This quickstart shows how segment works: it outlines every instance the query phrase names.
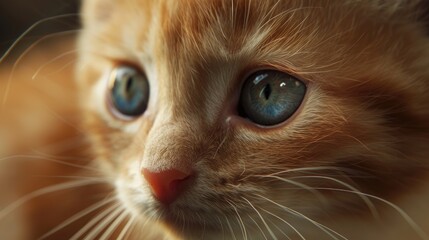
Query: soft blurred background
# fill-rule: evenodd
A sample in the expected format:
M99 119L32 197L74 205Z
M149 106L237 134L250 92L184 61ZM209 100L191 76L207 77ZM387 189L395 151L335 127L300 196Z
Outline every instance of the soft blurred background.
M38 39L53 33L75 29L79 28L79 18L77 15L65 17L60 17L61 15L68 14L77 14L79 11L80 0L0 0L0 56L2 56L18 37L34 24L41 20L58 16L57 18L51 20L47 20L37 26L26 36L24 41L19 45L16 51L13 51L13 55L17 55L21 51L29 44L33 43Z
M37 239L58 224L59 219L64 220L90 204L92 200L83 197L95 191L92 186L66 189L37 197L15 207L4 215L4 210L35 191L69 181L72 176L82 177L82 168L90 159L86 154L87 145L84 139L83 132L79 130L80 112L74 78L74 65L76 61L75 37L80 28L78 11L81 0L0 0L0 57L8 55L0 61L0 240ZM76 224L69 227L45 239L69 239L72 233L83 226ZM9 53L8 50L22 34L26 33L22 40ZM70 167L71 162L77 167Z

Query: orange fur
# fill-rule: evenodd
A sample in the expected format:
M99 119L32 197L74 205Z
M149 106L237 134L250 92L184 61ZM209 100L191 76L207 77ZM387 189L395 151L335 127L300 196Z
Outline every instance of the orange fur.
M36 132L35 142L26 136L16 137L27 141L4 151L14 154L29 146L32 150L41 148L40 143L84 135L79 147L57 152L49 147L47 151L88 169L60 166L50 161L17 163L17 168L28 167L20 176L24 179L9 191L31 192L41 187L51 186L60 180L32 181L32 174L89 177L101 178L103 184L67 191L63 194L43 196L29 202L15 217L30 220L18 226L27 227L29 239L41 236L92 203L114 196L118 211L109 216L120 220L113 231L112 239L119 237L131 218L136 221L127 238L178 239L264 239L428 239L429 164L428 159L429 117L429 38L425 35L423 23L416 20L420 1L318 1L256 1L176 0L152 1L89 0L84 2L83 12L84 28L79 37L75 84L78 90L70 92L72 75L54 70L64 63L46 67L60 78L68 76L59 86L67 95L56 96L57 102L36 94L30 89L28 95L43 100L55 113L52 135ZM238 116L236 108L242 84L248 75L258 69L276 69L290 74L306 82L308 90L303 104L291 119L272 127L262 127ZM106 100L109 72L122 62L136 66L147 75L151 89L148 109L142 116L132 121L126 121L111 114ZM191 170L197 174L184 192L167 208L157 201L141 172L141 167L159 171L172 168L184 171ZM109 207L99 209L50 235L53 239L70 237ZM17 123L8 111L27 93L26 85L17 84L20 94L11 88L4 112L14 123L0 123L8 127ZM38 220L49 207L50 199L65 202L51 207L59 211L42 221ZM96 230L86 233L100 239L110 229L106 226L98 234ZM67 120L70 113L80 115L77 122ZM42 113L43 107L26 103L31 108ZM43 83L51 93L52 80ZM34 70L17 71L32 74ZM30 78L23 75L13 79Z

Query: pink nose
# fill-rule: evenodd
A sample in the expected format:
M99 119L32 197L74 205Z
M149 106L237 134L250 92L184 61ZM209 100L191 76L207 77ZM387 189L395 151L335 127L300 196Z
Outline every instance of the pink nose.
M151 188L152 192L157 199L161 202L165 204L169 204L175 200L176 200L184 188L184 183L190 178L190 174L185 173L178 170L172 169L159 172L152 172L144 167L141 172Z

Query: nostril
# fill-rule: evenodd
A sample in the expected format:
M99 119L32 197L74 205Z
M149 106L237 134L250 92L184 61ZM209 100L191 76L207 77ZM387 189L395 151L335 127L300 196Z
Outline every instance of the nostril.
M148 183L155 197L161 202L165 204L168 204L174 201L180 194L183 191L185 183L190 178L191 174L182 172L181 170L171 169L158 172L153 172L143 167L142 172L144 177Z

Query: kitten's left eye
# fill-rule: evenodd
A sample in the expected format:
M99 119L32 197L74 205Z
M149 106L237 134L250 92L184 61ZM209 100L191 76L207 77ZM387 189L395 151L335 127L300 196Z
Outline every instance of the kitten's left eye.
M128 66L119 66L111 72L110 87L110 96L113 107L120 113L126 116L133 117L141 115L146 109L148 104L149 96L149 85L146 76L138 70L132 67Z
M258 124L268 126L278 124L290 118L300 105L304 98L306 91L306 87L303 82L292 76L282 72L271 70L267 70L257 72L248 77L242 89L240 99L240 111L241 115Z

